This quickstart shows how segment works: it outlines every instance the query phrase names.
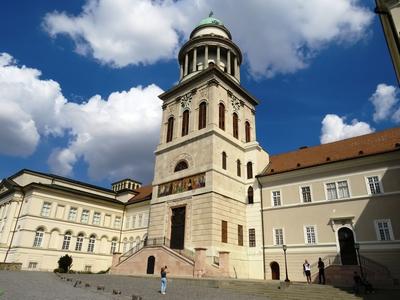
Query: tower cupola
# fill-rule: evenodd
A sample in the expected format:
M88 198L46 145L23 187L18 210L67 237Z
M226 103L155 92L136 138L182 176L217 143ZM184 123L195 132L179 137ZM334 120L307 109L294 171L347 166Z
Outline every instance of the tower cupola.
M238 46L232 41L232 37L230 32L219 19L213 17L212 11L208 17L200 21L196 28L191 32L189 41L184 44L179 52L178 59L180 67L180 81L183 81L206 69L212 64L218 67L229 76L240 84L240 66L242 62L242 54Z

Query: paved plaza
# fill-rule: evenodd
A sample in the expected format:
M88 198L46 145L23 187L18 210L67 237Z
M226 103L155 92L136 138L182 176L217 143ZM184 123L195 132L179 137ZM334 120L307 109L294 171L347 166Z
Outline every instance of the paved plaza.
M0 300L75 300L134 299L132 295L139 296L144 300L161 299L188 300L212 299L225 300L262 300L300 299L347 300L353 299L376 300L383 300L400 299L400 290L382 290L370 295L361 295L357 298L354 294L330 286L310 285L299 283L292 284L288 289L279 290L279 282L265 281L227 280L224 288L224 281L185 279L187 280L169 278L166 296L159 293L160 285L160 279L152 276L148 278L112 275L84 274L56 274L48 272L32 272L22 271L18 272L0 271ZM121 295L113 295L113 290L121 292ZM104 287L104 291L97 288Z
M69 281L59 278L56 274L43 272L18 272L0 271L0 288L3 292L0 300L17 300L22 299L39 300L54 300L59 299L67 300L74 299L85 300L94 299L98 300L109 299L132 299L132 295L137 295L141 296L143 300L150 299L205 299L234 300L245 299L254 300L269 299L265 297L240 294L226 290L211 287L207 287L208 283L200 280L196 283L188 282L179 280L169 279L166 296L159 293L160 285L158 278L138 278L125 276L107 275L71 274L61 276L72 279ZM97 291L97 286L105 286L105 291ZM121 291L121 295L112 295L113 290ZM77 287L73 286L78 280L83 282ZM86 283L90 284L90 287L85 287Z

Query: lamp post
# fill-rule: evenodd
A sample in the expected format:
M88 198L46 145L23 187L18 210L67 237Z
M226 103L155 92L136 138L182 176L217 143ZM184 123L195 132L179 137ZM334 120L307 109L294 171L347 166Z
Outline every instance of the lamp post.
M359 252L360 248L360 244L359 243L355 243L354 246L354 247L356 251L359 265L360 269L361 278L364 278L364 275L361 261Z
M287 264L287 260L286 255L287 246L285 244L283 245L282 246L284 252L285 266L286 277L285 282L290 282L290 280L288 278Z

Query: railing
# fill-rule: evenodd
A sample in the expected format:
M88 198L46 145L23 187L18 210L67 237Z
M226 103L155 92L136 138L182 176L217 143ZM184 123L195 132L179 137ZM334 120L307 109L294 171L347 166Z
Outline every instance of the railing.
M190 260L194 261L195 254L193 251L186 248L182 249L174 249L170 248L170 240L165 237L157 237L155 238L147 238L132 248L127 251L128 252L123 253L119 259L120 263L140 250L145 247L164 246L165 246L185 257Z
M388 268L385 266L377 262L366 257L360 255L360 262L362 267L368 270L370 270L376 272L376 271L379 272L386 274L389 276L391 276L391 274Z
M140 250L145 246L146 240L142 240L141 242L130 249L126 252L124 253L120 256L119 261L120 263Z
M341 259L340 255L336 254L334 255L328 255L321 259L323 261L325 269L326 267L333 265L342 265ZM318 272L318 261L310 265L312 272L312 274L314 274Z

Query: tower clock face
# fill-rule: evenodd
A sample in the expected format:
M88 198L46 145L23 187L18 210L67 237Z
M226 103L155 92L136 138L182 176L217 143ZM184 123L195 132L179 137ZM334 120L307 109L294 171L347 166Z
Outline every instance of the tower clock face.
M241 103L240 105L240 100L234 96L232 94L232 98L231 101L234 111L238 111L240 107Z
M192 94L190 93L186 94L181 97L181 104L182 108L185 108L190 107L191 102L192 98Z

